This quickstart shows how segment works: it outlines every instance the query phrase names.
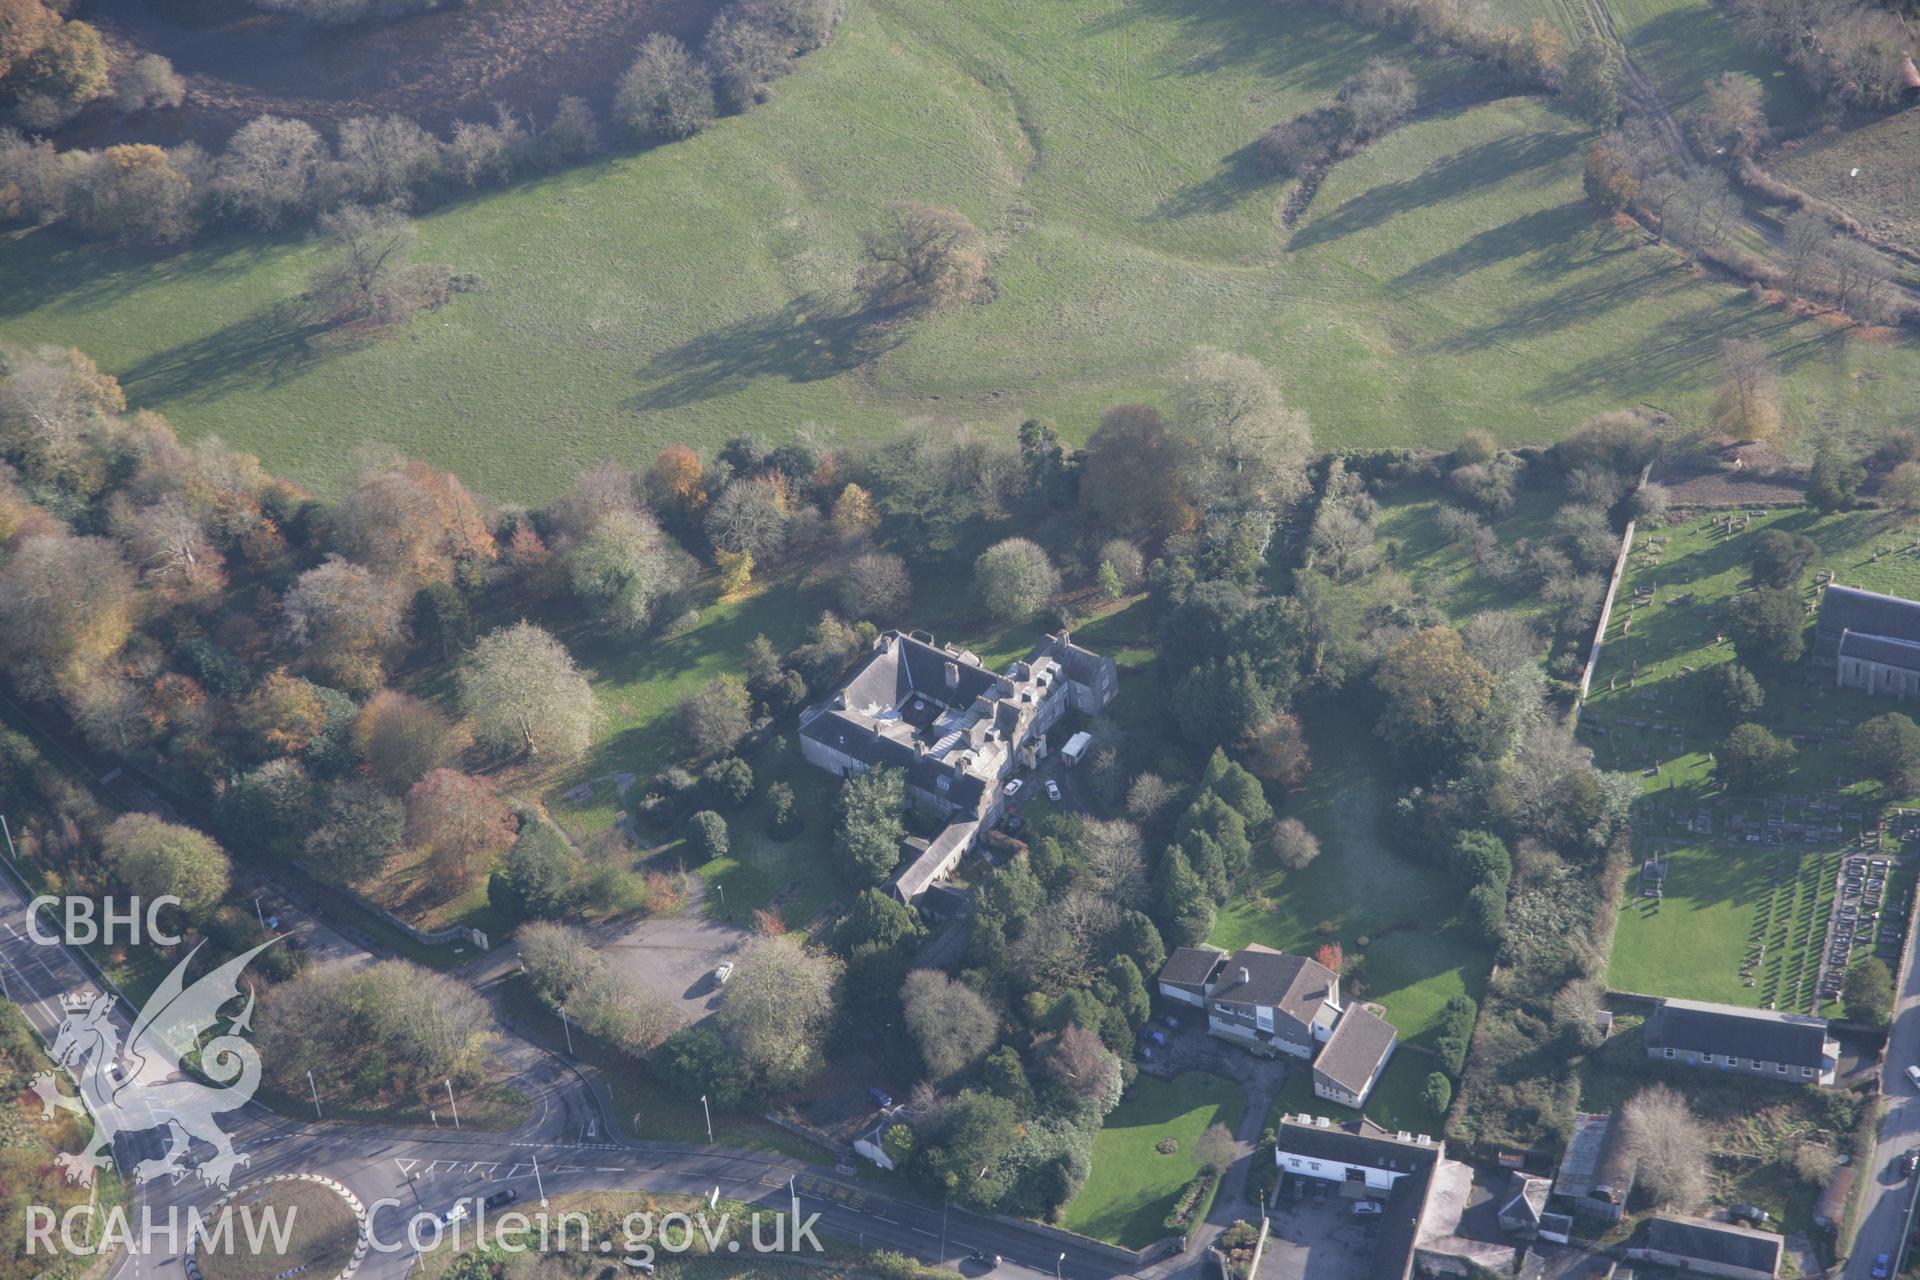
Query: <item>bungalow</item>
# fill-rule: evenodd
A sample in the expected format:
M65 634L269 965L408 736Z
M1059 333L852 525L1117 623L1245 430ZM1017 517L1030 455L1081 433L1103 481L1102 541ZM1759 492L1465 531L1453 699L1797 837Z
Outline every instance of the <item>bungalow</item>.
M1738 1280L1775 1280L1779 1272L1784 1242L1782 1235L1734 1224L1689 1217L1655 1215L1646 1222L1643 1235L1628 1245L1627 1258L1686 1271Z
M1659 1001L1643 1026L1646 1055L1656 1059L1792 1082L1831 1086L1836 1082L1839 1046L1829 1033L1825 1018L1680 999L1666 999Z

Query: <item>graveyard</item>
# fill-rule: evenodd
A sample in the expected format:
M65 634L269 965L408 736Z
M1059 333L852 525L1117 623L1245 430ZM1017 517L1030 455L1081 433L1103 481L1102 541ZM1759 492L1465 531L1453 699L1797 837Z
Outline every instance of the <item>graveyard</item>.
M1755 668L1765 703L1741 716L1718 704L1707 673L1736 657L1724 623L1733 600L1754 586L1749 568L1754 536L1768 527L1805 535L1821 548L1798 582L1811 628L1827 580L1910 597L1920 596L1920 550L1896 519L1883 511L1822 515L1798 508L1678 513L1636 531L1578 729L1602 766L1640 774L1645 793L1637 826L1635 864L1625 880L1607 982L1612 989L1834 1015L1845 968L1870 954L1895 962L1913 895L1914 864L1901 855L1920 830L1920 817L1849 775L1846 760L1853 725L1903 704L1832 686L1832 675L1802 660L1779 669ZM1737 720L1750 720L1793 742L1799 751L1785 786L1766 796L1728 795L1713 778L1714 749Z

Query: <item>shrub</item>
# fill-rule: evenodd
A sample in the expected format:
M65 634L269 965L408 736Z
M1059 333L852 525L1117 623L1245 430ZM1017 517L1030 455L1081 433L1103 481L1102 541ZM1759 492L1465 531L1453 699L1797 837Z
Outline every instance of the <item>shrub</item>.
M632 132L643 137L683 138L702 131L715 117L717 108L712 84L707 71L678 39L656 32L641 45L636 59L621 80L614 102L614 116Z
M694 850L708 860L726 855L730 849L730 837L726 820L718 813L712 810L701 810L692 815L688 822L687 838Z

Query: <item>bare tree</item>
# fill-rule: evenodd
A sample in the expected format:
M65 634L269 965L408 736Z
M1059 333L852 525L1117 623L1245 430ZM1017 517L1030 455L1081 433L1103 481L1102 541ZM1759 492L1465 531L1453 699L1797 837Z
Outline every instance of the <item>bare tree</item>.
M669 35L655 32L640 46L635 60L620 82L614 105L615 117L633 132L643 136L677 138L690 136L705 128L717 114L716 101L709 73L680 41Z
M932 1077L945 1080L972 1065L992 1049L998 1037L999 1019L992 1005L970 987L954 981L939 970L918 969L908 974L900 991L905 1019Z
M310 206L317 195L331 162L325 143L317 131L303 121L263 115L251 120L233 135L215 167L214 193L222 208L256 226L269 229Z
M896 621L905 615L911 600L911 579L901 558L889 552L868 552L856 557L847 565L838 585L838 596L842 611L849 617L883 622Z
M1306 415L1285 405L1276 380L1257 362L1247 356L1201 347L1193 352L1181 371L1177 389L1177 422L1197 446L1191 486L1194 493L1239 505L1280 506L1305 490L1305 465L1313 445Z
M1143 907L1147 894L1148 880L1141 833L1132 822L1121 819L1083 819L1074 838L1073 847L1084 867L1079 883L1085 888L1125 907Z
M884 310L911 309L937 311L981 299L986 283L985 245L979 230L963 213L920 202L898 201L890 205L881 228L864 237L865 262L858 283L870 306Z
M1781 426L1780 391L1771 348L1756 339L1723 339L1720 345L1721 380L1714 404L1714 421L1721 430L1744 439L1767 439L1777 434Z
M416 187L431 177L440 164L440 144L416 123L398 115L354 117L340 124L338 154L346 189L360 200L379 204L406 203Z
M1708 1143L1704 1125L1691 1113L1683 1096L1666 1085L1654 1085L1642 1090L1622 1106L1620 1121L1625 1127L1625 1140L1638 1162L1638 1184L1659 1204L1686 1212L1705 1201L1708 1191Z
M1303 870L1319 857L1321 848L1318 838L1299 819L1290 817L1277 821L1269 837L1269 848L1281 865L1293 871Z
M412 221L394 204L376 208L350 203L321 217L321 228L333 252L314 277L311 295L336 318L389 323L404 321L420 310L444 302L450 291L450 275L446 268L410 262L417 234Z

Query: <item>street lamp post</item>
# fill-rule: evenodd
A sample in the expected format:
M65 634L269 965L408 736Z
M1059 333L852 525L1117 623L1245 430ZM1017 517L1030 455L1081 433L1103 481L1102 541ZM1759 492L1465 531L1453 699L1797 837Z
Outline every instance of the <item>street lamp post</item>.
M558 1010L562 1019L568 1054L572 1056L574 1052L571 1042L570 1027L563 1004Z
M315 1084L312 1071L310 1069L307 1073L309 1081L312 1098L316 1114L316 1120L321 1118L321 1110L317 1094L317 1088Z
M712 1128L710 1107L707 1095L702 1095L701 1099L708 1137L709 1145L714 1145L714 1137Z
M447 1090L453 1121L456 1129L460 1128L457 1106L449 1077L444 1082Z
M264 916L260 904L262 895L256 894L253 900L256 910L256 917L262 930L265 931Z
M1062 1267L1066 1253L1063 1251L1059 1253L1056 1262L1056 1280L1060 1280Z

